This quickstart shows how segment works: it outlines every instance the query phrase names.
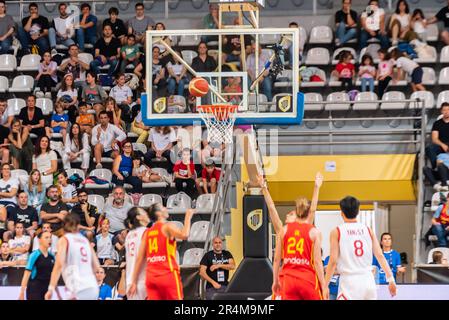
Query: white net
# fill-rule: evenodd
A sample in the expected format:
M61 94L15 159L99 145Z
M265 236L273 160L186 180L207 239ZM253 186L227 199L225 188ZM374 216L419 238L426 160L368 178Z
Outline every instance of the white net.
M206 125L208 130L208 141L214 143L224 143L228 144L233 143L233 128L235 120L235 114L238 107L231 105L222 105L218 104L214 105L208 105L196 107Z

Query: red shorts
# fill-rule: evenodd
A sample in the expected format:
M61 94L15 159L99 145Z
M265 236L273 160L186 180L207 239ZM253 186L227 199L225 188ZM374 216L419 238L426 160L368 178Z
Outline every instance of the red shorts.
M165 275L159 276L155 276L147 277L146 283L147 295L147 300L183 300L183 292L181 280L179 272L172 272Z
M283 282L281 286L282 292L282 300L322 300L321 292L317 280L312 282L301 278L288 275L284 275Z

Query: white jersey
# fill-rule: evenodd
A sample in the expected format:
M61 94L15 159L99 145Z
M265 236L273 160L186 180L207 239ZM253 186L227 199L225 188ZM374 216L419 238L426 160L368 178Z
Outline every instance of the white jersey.
M372 259L373 261L372 239L369 228L365 225L360 223L345 223L337 227L339 234L339 248L340 254L337 263L337 268L341 276L342 275L351 275L372 273Z
M68 233L64 236L67 240L67 254L65 263L63 269L62 274L66 288L74 295L75 295L79 292L89 289L98 287L95 275L93 269L93 257L91 247L89 241L84 236L79 233L76 234L72 233Z
M132 277L138 253L141 243L142 237L146 229L147 228L142 226L133 230L129 231L127 235L125 240L126 260L126 291L128 291L132 281ZM141 273L139 274L137 282L137 294L133 298L137 300L142 300L146 298L145 280L146 278L145 270L143 269Z

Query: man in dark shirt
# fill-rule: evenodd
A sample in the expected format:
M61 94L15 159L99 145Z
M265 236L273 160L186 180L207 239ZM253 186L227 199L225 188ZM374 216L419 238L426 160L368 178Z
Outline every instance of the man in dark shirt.
M90 64L91 70L98 74L101 66L109 65L108 75L111 76L115 73L119 62L120 52L120 40L114 37L113 36L111 25L107 24L103 26L103 37L98 40L95 45L95 58Z
M42 222L46 222L50 223L53 234L59 237L63 234L62 223L64 219L68 212L67 207L65 203L61 201L59 191L57 186L53 185L47 189L47 196L50 200L48 202L42 205L40 214L41 216Z
M426 154L430 161L434 170L436 167L436 162L438 154L449 151L449 103L446 102L441 105L441 110L442 118L434 122L431 132L431 137L432 143L426 147Z
M449 0L448 1L448 5L444 7L433 17L429 19L428 18L427 24L432 24L441 21L444 23L444 29L441 33L441 38L446 45L449 45Z
M48 19L44 16L40 16L38 12L38 5L35 3L30 3L29 8L30 16L26 17L22 20L22 26L19 26L18 31L18 37L21 43L23 49L26 54L30 53L29 46L31 44L36 44L39 48L39 54L43 55L44 52L49 50L49 43L48 39L49 23Z
M352 0L342 0L342 9L336 12L335 16L336 30L336 45L339 46L344 44L353 38L355 38L357 34L357 13L351 9Z
M103 27L108 24L111 26L113 34L116 38L120 40L121 44L125 44L126 40L126 35L127 31L123 21L122 20L118 18L119 11L116 7L111 7L108 12L109 14L109 18L105 19L103 22Z
M217 67L217 63L212 56L208 55L207 52L208 51L207 44L204 42L200 42L198 46L198 56L193 59L192 62L192 68L197 72L214 72Z
M93 240L97 226L99 216L100 216L96 207L88 203L88 194L86 189L79 189L78 192L78 199L79 203L74 206L71 211L72 214L77 214L80 218L80 233L86 236L89 240Z
M28 205L28 194L22 191L18 194L17 201L18 199L18 204L16 208L8 218L8 230L14 230L15 223L19 222L22 223L28 234L32 237L37 229L38 227L38 214L35 208Z
M21 109L18 117L21 122L22 126L28 127L29 132L35 134L39 137L45 135L45 122L43 114L40 108L36 107L36 97L33 95L29 95L26 102L27 106Z
M214 294L224 292L228 284L229 271L235 269L235 263L232 254L228 251L222 249L222 239L216 236L213 240L213 250L206 253L203 257L200 263L200 276L207 282L206 287L206 299L211 300Z
M81 11L81 15L79 17L79 27L76 31L76 37L77 43L81 51L84 51L85 47L85 43L94 44L97 38L97 17L91 14L91 6L87 3L83 3L80 7Z

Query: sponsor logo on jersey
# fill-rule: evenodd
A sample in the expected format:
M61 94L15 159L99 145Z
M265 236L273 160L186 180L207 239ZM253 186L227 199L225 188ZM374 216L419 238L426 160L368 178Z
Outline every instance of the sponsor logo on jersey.
M152 256L147 258L147 262L151 263L164 262L165 262L167 258L165 257L167 256Z
M293 258L284 258L284 262L285 266L286 264L303 265L310 266L310 261L308 259L292 257Z

